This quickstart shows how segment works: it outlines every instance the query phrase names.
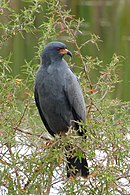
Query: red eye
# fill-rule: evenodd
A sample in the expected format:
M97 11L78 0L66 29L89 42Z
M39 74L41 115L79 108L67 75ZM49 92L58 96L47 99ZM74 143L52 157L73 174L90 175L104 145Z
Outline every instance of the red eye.
M58 51L62 48L56 48L57 52Z

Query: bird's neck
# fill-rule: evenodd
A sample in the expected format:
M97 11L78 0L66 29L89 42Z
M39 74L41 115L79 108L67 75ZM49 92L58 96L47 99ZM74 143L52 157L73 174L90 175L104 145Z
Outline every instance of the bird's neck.
M42 60L42 64L45 66L49 66L51 64L51 60L48 56L43 54L41 60Z
M43 55L42 58L42 64L45 66L49 66L51 63L53 65L54 63L55 66L59 64L60 64L60 63L63 59L61 57L57 56L49 57L51 56Z
M51 64L55 64L55 65L60 63L62 60L62 58L58 56L54 56L56 57L51 58Z

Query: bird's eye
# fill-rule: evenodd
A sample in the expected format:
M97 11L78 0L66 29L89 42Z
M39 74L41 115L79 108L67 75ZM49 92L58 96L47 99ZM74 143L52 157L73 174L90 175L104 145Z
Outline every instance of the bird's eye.
M56 48L57 52L58 51L62 48L57 47L59 48Z

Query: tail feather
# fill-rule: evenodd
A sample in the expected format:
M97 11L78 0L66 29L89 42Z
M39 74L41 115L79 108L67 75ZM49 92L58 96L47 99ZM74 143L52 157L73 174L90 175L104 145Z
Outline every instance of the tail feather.
M88 163L87 162L86 158L82 158L80 159L77 157L67 157L67 177L69 178L70 176L75 177L77 174L85 178L89 175Z

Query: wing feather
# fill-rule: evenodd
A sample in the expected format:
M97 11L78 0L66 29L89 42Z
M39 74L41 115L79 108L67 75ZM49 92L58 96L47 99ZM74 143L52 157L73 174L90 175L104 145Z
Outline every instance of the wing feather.
M36 88L34 90L34 96L36 104L37 107L40 115L43 122L43 123L48 131L53 137L54 135L54 133L50 128L45 118L41 108L40 107L39 99L38 94Z
M79 121L83 120L85 123L86 119L86 110L84 98L83 96L81 87L77 78L69 68L69 74L67 74L66 78L66 82L65 91L66 97L72 109L73 114L74 118L77 122L78 119Z

